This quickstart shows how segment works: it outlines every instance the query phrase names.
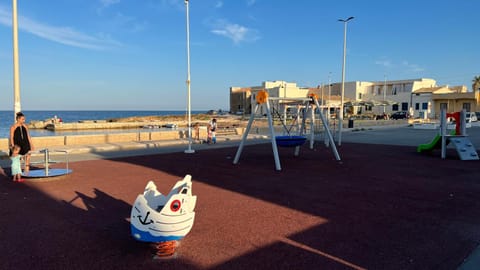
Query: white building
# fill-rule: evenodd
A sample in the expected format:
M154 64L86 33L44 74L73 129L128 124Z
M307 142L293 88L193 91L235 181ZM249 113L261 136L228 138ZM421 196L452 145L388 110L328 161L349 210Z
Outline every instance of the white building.
M261 86L243 87L230 87L230 112L233 113L240 114L241 113L250 114L252 109L252 105L255 101L255 97L257 92L261 90L266 90L270 97L289 98L305 98L308 96L310 89L306 88L298 87L296 83L294 83L283 81L264 81Z
M344 95L346 118L352 115L370 115L389 114L399 111L407 111L414 117L425 117L434 118L438 116L439 105L437 100L442 100L442 104L445 103L442 94L455 94L456 105L448 106L451 102L443 106L450 110L458 110L458 106L468 110L476 110L477 106L474 97L469 97L466 86L457 86L453 87L443 86L437 86L436 81L428 78L420 78L418 79L382 81L372 82L363 81L345 82L344 87ZM341 83L336 83L315 88L298 87L296 83L281 81L264 81L261 86L245 87L230 87L230 111L234 113L241 112L247 114L251 113L251 105L255 98L255 93L261 90L266 90L271 97L281 97L288 98L307 97L309 93L314 93L318 96L320 104L330 107L340 107Z

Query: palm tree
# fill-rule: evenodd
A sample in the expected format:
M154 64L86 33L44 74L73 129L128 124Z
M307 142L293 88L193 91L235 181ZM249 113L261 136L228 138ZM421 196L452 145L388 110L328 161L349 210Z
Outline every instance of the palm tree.
M473 85L472 83L472 90L474 93L476 89L477 90L480 89L480 76L475 76L473 80L472 81Z

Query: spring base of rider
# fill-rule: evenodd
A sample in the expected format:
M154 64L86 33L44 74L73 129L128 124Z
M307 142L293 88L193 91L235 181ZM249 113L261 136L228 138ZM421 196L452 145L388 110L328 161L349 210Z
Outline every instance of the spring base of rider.
M166 242L162 242L154 243L153 246L155 250L155 259L165 259L174 258L175 256L176 249L178 245L177 241L164 241Z

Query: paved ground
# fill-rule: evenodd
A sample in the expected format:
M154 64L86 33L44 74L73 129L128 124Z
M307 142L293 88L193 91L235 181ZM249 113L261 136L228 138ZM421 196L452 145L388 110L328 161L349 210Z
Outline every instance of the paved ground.
M442 160L438 151L426 156L415 153L416 143L427 143L434 135L434 131L415 131L410 128L400 128L345 132L339 151L343 161L337 162L330 151L318 142L313 150L303 146L299 157L294 157L291 148L279 148L283 171L275 172L271 145L259 139L244 149L239 164L231 164L239 141L222 141L218 146L194 145L196 154L184 154L185 145L167 146L145 146L116 145L113 152L102 151L108 146L88 146L90 151L76 149L70 156L73 174L46 181L32 180L22 184L14 184L5 177L0 182L0 253L1 269L375 269L457 269L480 243L480 199L480 176L479 161L460 161L452 148L447 151L447 159ZM174 260L154 260L151 246L134 240L129 233L129 217L132 203L149 180L154 180L160 191L165 192L186 174L193 175L193 193L198 196L195 224L191 232L183 239ZM478 130L472 128L469 133L478 149ZM475 260L471 258L469 266L474 267Z

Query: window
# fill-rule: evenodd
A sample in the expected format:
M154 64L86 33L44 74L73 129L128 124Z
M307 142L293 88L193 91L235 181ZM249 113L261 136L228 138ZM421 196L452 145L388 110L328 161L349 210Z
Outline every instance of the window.
M419 103L415 103L415 110L419 110Z
M428 102L424 102L423 104L422 102L422 110L427 110L428 108Z
M471 104L469 103L463 103L462 108L463 109L465 109L465 111L470 112L471 106Z
M362 93L358 93L358 99L362 99Z
M392 104L392 111L398 111L398 104L394 104L393 106Z
M441 109L448 110L448 104L446 103L440 103L440 109L443 110Z
M407 111L408 109L408 103L406 102L402 102L401 106L402 104L402 111Z

